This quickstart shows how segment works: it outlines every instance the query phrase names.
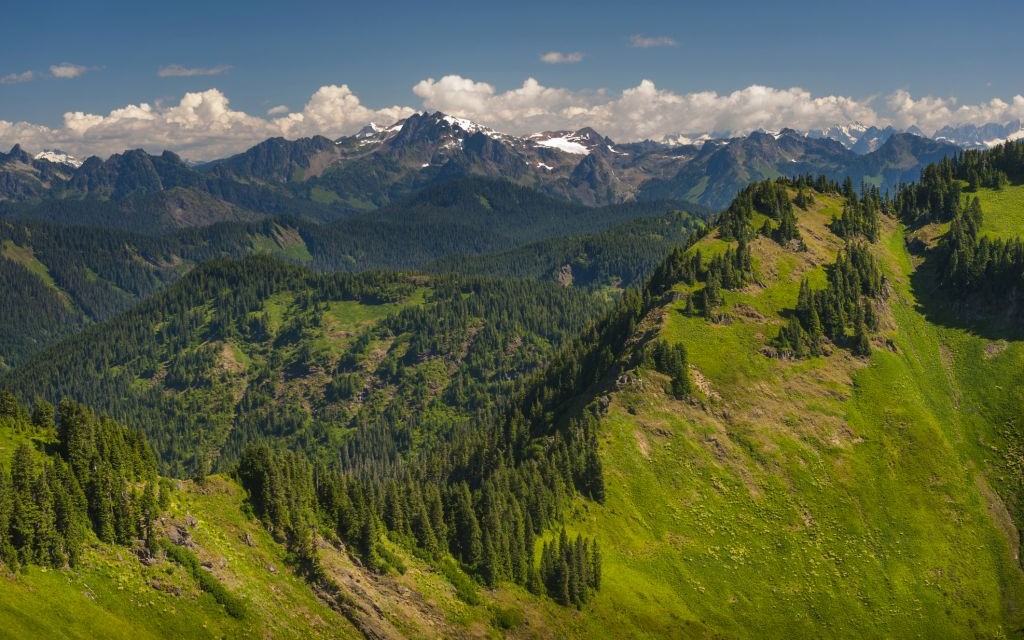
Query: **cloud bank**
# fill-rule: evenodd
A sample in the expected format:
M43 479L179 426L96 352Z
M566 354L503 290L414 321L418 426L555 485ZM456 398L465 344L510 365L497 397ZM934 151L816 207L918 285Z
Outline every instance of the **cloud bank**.
M254 115L232 108L227 96L218 89L187 93L175 104L131 104L103 114L68 111L60 126L50 127L33 123L0 120L0 149L19 143L29 150L57 147L81 157L95 154L102 156L137 147L156 153L168 148L194 160L208 160L236 153L270 136L293 138L318 134L333 138L353 133L370 121L388 124L421 110L440 111L471 119L501 131L516 134L590 126L620 142L654 138L681 132L727 132L739 135L755 129L816 128L857 121L875 125L918 126L929 133L949 124L1004 122L1024 117L1024 96L1018 95L1006 100L999 98L976 104L959 104L955 98L917 97L902 89L880 99L829 95L817 96L799 87L784 89L754 85L728 93L706 91L683 94L660 88L648 79L622 91L589 90L581 91L546 86L530 77L520 86L502 92L487 83L455 75L424 79L412 87L417 106L367 107L347 85L325 85L316 90L299 111L277 106L264 115Z

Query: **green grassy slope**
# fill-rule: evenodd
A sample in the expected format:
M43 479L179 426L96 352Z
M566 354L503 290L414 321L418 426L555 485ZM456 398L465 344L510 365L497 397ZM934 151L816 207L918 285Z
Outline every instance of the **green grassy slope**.
M240 491L234 485L212 477L201 489L184 482L159 523L165 532L181 529L197 556L229 591L244 600L246 614L241 620L229 616L223 607L199 588L194 578L180 566L162 557L142 562L131 549L93 543L76 569L52 570L33 566L13 575L0 571L0 638L222 638L226 637L325 638L361 638L357 629L340 614L332 610L287 568L285 548L273 541L254 519L242 516Z
M918 313L909 275L913 267L899 226L886 220L882 239L873 249L884 266L891 286L884 326L868 362L841 351L804 361L779 361L758 353L784 322L779 312L794 305L801 274L819 277L841 243L825 227L838 203L822 197L812 212L798 215L808 252L789 253L763 237L752 243L759 284L725 294L729 322L716 324L680 313L682 302L672 304L657 317L664 338L686 344L699 394L694 401L676 401L663 393L664 378L643 370L614 393L604 424L602 447L608 497L606 504L583 508L574 527L606 541L603 588L584 614L566 621L574 635L593 637L1003 637L1018 634L1024 619L1024 580L1017 560L1020 478L1019 407L1024 406L1024 344L989 343L966 332L932 326ZM710 248L721 242L712 236L701 243Z
M980 189L975 193L967 193L967 198L978 196L984 213L983 231L987 234L999 238L1010 238L1019 237L1024 229L1024 185L1008 185L999 190L987 189Z

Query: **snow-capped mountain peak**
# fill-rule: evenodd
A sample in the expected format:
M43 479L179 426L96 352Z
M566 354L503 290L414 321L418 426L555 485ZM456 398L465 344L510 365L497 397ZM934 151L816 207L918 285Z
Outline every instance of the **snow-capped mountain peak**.
M508 135L501 133L490 128L465 118L453 116L438 112L434 114L434 121L438 126L443 124L455 131L460 131L467 134L481 133L497 140L510 139Z
M935 132L934 139L949 142L965 148L984 149L994 147L1009 141L1024 139L1024 122L1018 119L1005 124L991 123L981 125L967 124L944 127Z
M348 140L354 139L358 141L360 147L382 142L398 133L404 124L406 120L401 120L389 126L384 126L372 121L350 138L343 137L335 141L338 144L343 144Z
M480 131L489 131L491 130L470 120L444 114L437 114L436 122L440 123L442 121L453 127L457 127L466 132L473 133Z
M806 135L814 139L831 139L838 142L848 149L860 154L868 153L877 149L893 135L902 132L890 126L881 129L873 125L867 125L858 121L841 125L834 125L824 128L807 130Z
M354 135L357 138L363 138L372 136L384 132L387 128L375 122L370 122Z
M57 149L45 149L32 158L38 160L44 160L56 164L61 164L69 166L76 169L82 165L82 161L71 155Z

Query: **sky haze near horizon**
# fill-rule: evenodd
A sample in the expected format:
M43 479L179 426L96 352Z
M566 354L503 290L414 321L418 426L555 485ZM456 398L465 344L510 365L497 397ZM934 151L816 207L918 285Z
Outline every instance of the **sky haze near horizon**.
M390 118L422 109L450 111L514 133L589 124L623 139L708 130L787 126L823 126L855 119L936 128L946 123L1007 120L1024 115L1024 74L1023 3L980 1L968 6L947 1L890 3L869 0L852 7L800 0L792 2L673 3L638 1L622 4L518 2L492 6L451 0L432 3L340 3L180 2L146 6L139 3L17 3L5 9L5 36L0 44L0 142L51 143L104 152L135 141L148 149L176 141L198 158L238 150L265 135L349 134L370 118Z

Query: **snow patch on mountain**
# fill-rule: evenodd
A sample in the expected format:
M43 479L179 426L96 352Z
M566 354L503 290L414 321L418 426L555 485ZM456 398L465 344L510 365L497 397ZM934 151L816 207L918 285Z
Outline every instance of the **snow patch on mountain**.
M567 137L558 137L535 141L540 146L554 148L567 153L578 155L588 155L591 151L582 144Z
M76 169L82 165L82 161L68 154L57 149L45 149L34 156L34 160L44 160L53 163L66 165Z
M382 142L394 136L401 130L406 120L400 120L390 126L384 126L374 122L370 122L350 138L342 137L335 141L340 145L353 138L358 141L360 147Z
M592 130L586 128L576 131L548 131L531 135L526 139L538 146L556 149L574 155L588 155L595 149L604 145L613 153L619 153L612 148L608 139L601 136Z
M482 133L493 139L500 140L510 137L506 135L467 119L443 114L437 114L441 117L434 121L439 124L443 122L447 123L451 128L460 130L466 133Z

